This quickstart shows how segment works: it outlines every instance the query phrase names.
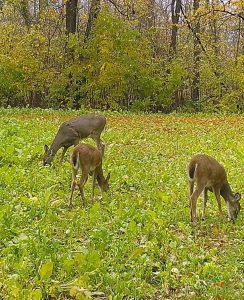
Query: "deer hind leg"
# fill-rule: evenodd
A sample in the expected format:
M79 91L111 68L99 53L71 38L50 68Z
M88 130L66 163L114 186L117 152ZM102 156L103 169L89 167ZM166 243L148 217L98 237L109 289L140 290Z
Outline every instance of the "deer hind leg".
M203 207L202 216L202 220L206 219L205 218L206 204L208 200L208 191L206 187L204 188L203 199Z
M189 207L191 207L191 195L193 194L194 186L194 182L192 181L188 181L188 195L189 203Z
M204 189L205 185L206 184L201 183L197 183L196 189L195 190L192 194L190 198L191 206L191 220L195 226L196 223L196 208L197 200L200 195Z
M78 145L79 143L79 139L76 139L73 144L74 146L74 147Z
M104 156L105 148L105 143L102 141L100 136L102 135L100 134L94 134L92 135L91 136L91 137L96 143L97 148L101 151L102 155L103 156Z
M84 172L83 170L80 180L80 183L79 181L78 185L80 192L83 203L85 206L85 202L84 189L83 191L84 187L84 186L88 179L88 172Z
M73 195L75 188L76 184L76 180L77 172L78 170L73 169L72 174L71 189L70 202L69 206L72 206Z
M218 208L221 215L222 215L221 199L220 196L220 189L215 187L213 187L213 191L214 193L218 204Z

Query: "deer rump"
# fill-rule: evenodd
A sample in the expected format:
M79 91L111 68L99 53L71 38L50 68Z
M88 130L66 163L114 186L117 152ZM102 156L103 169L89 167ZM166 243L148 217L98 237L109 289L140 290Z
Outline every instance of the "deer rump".
M219 164L214 158L210 157L204 156L205 161L207 159L209 164L204 163L201 159L197 162L193 160L190 164L188 168L188 177L190 182L196 182L200 180L200 178L208 178L208 179L205 183L204 181L205 189L211 192L213 192L213 185L214 185L218 184L220 188L220 193L222 197L221 189L222 191L222 187L221 183L226 183L227 181L227 176L225 171L222 165ZM213 160L216 164L217 168L215 167L216 168L211 167Z

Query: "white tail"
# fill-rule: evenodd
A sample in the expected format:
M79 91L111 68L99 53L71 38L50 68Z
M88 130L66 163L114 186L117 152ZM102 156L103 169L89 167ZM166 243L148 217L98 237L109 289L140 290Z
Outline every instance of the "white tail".
M105 178L103 174L102 163L102 151L101 151L90 145L86 144L78 144L74 149L71 157L72 175L71 189L70 202L70 206L72 205L73 195L76 184L78 185L81 195L84 204L85 200L83 188L88 178L89 174L93 176L92 193L92 200L94 197L95 182L97 181L102 193L108 191L109 187L110 172L106 178ZM76 182L76 177L80 167L82 173L79 183Z
M197 168L198 164L196 163L193 169L189 170L191 169L188 170L188 180L192 182L195 180L195 175Z
M62 162L64 156L68 148L73 145L76 146L80 140L85 138L90 137L96 142L98 149L104 151L104 145L101 140L100 136L105 127L106 123L106 117L102 116L90 114L86 114L88 115L83 115L69 120L61 124L57 133L50 148L46 145L44 146L45 154L44 152L43 163L44 165L51 164L58 150L63 146L63 150L60 162Z
M74 170L78 170L79 166L79 153L78 151L77 156L72 157L71 162L72 167Z
M238 192L234 195L228 182L226 172L223 166L220 164L213 158L209 156L201 154L198 154L191 159L188 166L188 174L189 196L189 202L191 210L191 221L196 224L196 206L197 200L201 193L204 192L203 209L203 218L205 218L206 203L208 198L207 196L208 190L214 192L218 205L220 213L222 213L221 202L220 195L224 198L227 204L228 209L228 213L230 220L234 221L237 217L240 210L240 200L241 196ZM194 183L196 183L196 187L194 191Z

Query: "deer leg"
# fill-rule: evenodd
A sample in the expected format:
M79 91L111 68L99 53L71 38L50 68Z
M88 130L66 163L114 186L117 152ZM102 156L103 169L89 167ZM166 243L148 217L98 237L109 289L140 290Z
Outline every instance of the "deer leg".
M83 171L79 184L78 182L78 185L80 192L83 203L84 205L85 203L85 198L83 189L85 184L87 181L88 177L88 173L84 173Z
M105 143L101 140L100 135L94 135L92 136L91 136L94 141L96 142L97 148L101 151L102 155L103 156L104 156L105 148Z
M206 204L208 200L208 191L206 187L204 188L203 201L203 209L202 216L202 220L206 219L205 218Z
M92 176L92 201L94 201L94 194L96 181L97 177L97 173L96 170L94 170Z
M218 208L221 215L222 215L221 199L220 196L220 189L215 187L213 187L213 191L214 193L218 204Z
M60 165L63 161L64 156L67 151L68 147L65 147L64 145L63 149L62 156L61 154Z
M74 141L74 147L78 145L79 143L79 139L78 139Z
M190 198L193 193L194 186L194 182L190 181L188 181L188 195L189 203L189 207L191 207L191 198Z
M77 170L73 170L72 174L71 189L70 202L69 206L71 207L72 205L73 195L76 184L76 180Z
M190 198L191 206L191 220L195 226L196 223L196 208L197 200L200 195L204 189L205 185L203 184L197 184L195 191L193 193Z

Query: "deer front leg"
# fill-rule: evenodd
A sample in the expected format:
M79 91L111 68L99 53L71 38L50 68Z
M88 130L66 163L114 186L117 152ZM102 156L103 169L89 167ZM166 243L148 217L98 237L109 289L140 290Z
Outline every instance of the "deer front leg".
M222 215L221 199L220 196L220 189L216 187L213 187L213 191L215 195L218 205L218 208L221 215Z
M202 220L206 219L205 218L206 204L208 200L208 192L207 188L204 188L203 199L203 209L202 216Z
M60 164L62 164L64 156L67 151L68 147L65 147L64 145L63 149L60 161Z

